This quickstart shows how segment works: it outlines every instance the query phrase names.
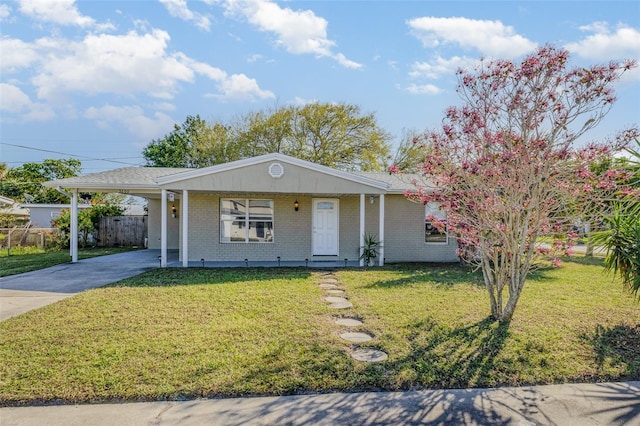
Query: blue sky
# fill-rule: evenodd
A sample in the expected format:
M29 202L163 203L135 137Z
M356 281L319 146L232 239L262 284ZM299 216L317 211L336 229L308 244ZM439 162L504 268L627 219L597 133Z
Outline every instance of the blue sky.
M588 65L622 59L640 59L640 1L381 1L155 0L120 1L20 0L0 2L0 161L14 168L25 162L74 157L82 160L85 173L144 163L141 149L152 140L163 136L189 115L197 114L208 120L229 120L238 115L279 105L314 102L345 102L359 105L365 113L375 113L379 124L399 140L404 128L422 130L439 125L447 106L461 104L455 92L455 68L472 66L479 57L517 59L548 42L570 50L573 65ZM618 101L601 126L590 134L591 139L602 139L627 126L640 122L640 69L633 70L616 85Z

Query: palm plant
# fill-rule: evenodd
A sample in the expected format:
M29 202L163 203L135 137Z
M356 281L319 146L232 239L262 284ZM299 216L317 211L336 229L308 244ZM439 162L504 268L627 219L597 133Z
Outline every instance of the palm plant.
M637 193L625 197L614 206L612 215L603 220L608 229L604 231L593 233L590 238L592 244L602 246L608 251L605 260L605 267L607 271L612 271L621 277L623 284L631 293L640 298L640 198ZM632 174L631 185L640 189L640 140L636 139L637 149L627 149L632 158L628 162L628 169Z

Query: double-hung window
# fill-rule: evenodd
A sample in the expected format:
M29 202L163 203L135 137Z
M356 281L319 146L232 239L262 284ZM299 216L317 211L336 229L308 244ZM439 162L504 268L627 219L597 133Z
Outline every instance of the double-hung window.
M220 241L223 243L230 243L234 242L243 243L272 243L274 236L273 221L274 223L274 207L273 200L255 199L237 199L221 199L220 220Z
M436 244L447 244L448 242L446 229L439 231L436 227L433 222L435 220L443 222L446 222L446 213L440 209L439 203L434 202L430 202L425 205L425 243Z

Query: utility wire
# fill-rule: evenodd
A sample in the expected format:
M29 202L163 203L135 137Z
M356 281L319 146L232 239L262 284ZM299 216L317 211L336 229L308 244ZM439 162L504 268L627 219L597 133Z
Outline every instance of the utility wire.
M103 158L98 158L72 154L38 148L4 142L0 142L0 145L4 145L37 151L51 153L68 156L80 158L88 160L109 162L113 163L137 166L141 164L137 163L125 162L115 159ZM121 157L124 158L142 158L140 157Z

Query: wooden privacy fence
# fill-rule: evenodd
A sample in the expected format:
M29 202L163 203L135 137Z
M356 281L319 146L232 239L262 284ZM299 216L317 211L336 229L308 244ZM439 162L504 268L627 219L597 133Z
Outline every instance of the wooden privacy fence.
M106 247L122 246L127 247L135 246L144 247L146 242L148 229L148 216L114 216L112 217L105 217L101 218L97 232L97 246Z

